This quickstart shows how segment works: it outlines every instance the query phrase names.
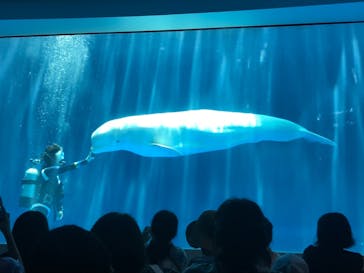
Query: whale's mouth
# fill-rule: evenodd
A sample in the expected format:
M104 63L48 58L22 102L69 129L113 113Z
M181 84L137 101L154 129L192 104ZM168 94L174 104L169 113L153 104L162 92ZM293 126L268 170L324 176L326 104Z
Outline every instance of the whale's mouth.
M91 149L92 153L99 154L97 153L111 152L121 150L123 147L122 142L118 140L116 141L111 141L109 142L105 140L99 139L97 137L93 139L92 138Z
M91 146L91 152L94 154L104 153L107 152L111 152L119 150L120 149L114 148L110 148L109 146L107 147L102 147L98 148L98 147Z

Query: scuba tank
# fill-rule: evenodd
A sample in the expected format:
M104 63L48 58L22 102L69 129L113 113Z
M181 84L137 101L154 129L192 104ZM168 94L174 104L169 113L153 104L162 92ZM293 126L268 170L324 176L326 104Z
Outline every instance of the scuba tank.
M20 195L19 204L21 207L30 208L36 201L40 188L40 183L39 179L40 173L38 169L33 167L31 167L26 170L23 178L21 182L21 191Z

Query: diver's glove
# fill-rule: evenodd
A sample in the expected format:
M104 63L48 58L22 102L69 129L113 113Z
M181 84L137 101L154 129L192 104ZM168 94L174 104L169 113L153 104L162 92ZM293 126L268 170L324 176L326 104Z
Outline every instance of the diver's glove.
M77 168L80 166L83 166L87 164L94 159L94 155L91 150L85 159L84 159L73 163L74 167Z
M56 214L56 220L62 220L64 215L63 209L61 209L57 211Z
M95 159L93 158L95 158L93 153L92 152L91 150L85 159L88 163L93 160Z

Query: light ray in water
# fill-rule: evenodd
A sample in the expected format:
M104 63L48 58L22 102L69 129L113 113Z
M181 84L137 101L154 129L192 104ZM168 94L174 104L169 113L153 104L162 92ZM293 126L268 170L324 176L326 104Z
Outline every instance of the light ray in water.
M201 107L199 106L200 100L199 95L200 97L201 83L200 79L203 75L201 73L201 63L200 59L202 55L201 54L201 50L203 49L201 46L202 42L202 38L201 37L202 33L199 31L197 31L194 37L194 42L192 60L192 66L190 71L189 82L189 93L188 91L190 101L189 102L189 106L191 109Z
M123 56L125 56L126 60L124 64L124 69L125 73L122 77L122 81L121 90L115 90L115 92L121 92L121 96L120 100L126 107L128 100L127 100L129 92L131 89L132 78L133 70L132 71L133 66L137 53L137 34L130 34L130 38L128 39L127 48L126 50L127 54Z
M355 33L353 30L353 28L351 28L352 40L353 61L352 75L355 83L356 84L362 83L363 79L363 74L362 63L363 59L361 55L359 43Z
M345 89L347 83L346 70L346 51L344 46L341 51L340 68L338 75L337 83L335 85L333 92L333 106L334 112L338 112L345 106L346 102L344 99L346 97L341 94L344 94L346 90ZM339 149L334 149L332 159L332 171L331 188L331 205L332 209L336 209L339 191L338 187L339 185L338 177L339 177L338 173L340 169L338 165L339 160ZM339 125L342 121L342 119L339 115L335 115L334 126L334 140L337 144L341 141L339 138L340 137L339 132Z
M75 100L78 87L85 73L85 67L88 61L89 53L88 42L86 36L58 36L54 37L48 37L42 48L44 55L43 60L43 64L46 68L43 77L43 87L46 90L43 92L41 105L38 110L40 115L41 121L44 126L48 125L55 131L56 141L61 141L57 137L61 135L60 133L66 131L69 125L69 114ZM54 121L51 120L53 115Z

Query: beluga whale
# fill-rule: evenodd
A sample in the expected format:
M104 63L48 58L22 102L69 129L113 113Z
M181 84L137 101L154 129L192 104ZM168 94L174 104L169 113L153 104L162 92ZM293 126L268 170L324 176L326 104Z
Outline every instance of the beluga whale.
M299 139L303 139L328 145L336 145L333 141L308 130L292 121L272 116L249 113L223 111L203 109L174 112L156 113L123 117L105 122L92 133L91 140L91 152L95 154L125 150L146 157L176 157L228 149L239 145L264 141L272 141L285 142Z

